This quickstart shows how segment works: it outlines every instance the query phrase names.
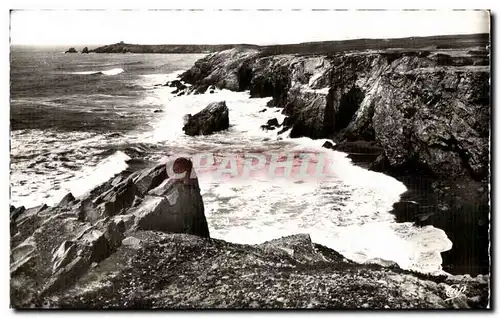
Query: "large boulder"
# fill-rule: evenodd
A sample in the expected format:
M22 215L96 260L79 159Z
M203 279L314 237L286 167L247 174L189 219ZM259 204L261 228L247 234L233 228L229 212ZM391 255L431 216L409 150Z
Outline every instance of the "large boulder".
M78 53L76 49L73 47L69 48L66 52L65 50L65 53Z
M191 136L200 135L208 135L218 131L221 131L229 128L229 111L224 100L220 102L214 102L209 104L208 106L198 113L194 115L187 115L185 124L183 128L186 134Z
M85 47L83 48L81 53L84 54L88 54L89 52L88 47Z

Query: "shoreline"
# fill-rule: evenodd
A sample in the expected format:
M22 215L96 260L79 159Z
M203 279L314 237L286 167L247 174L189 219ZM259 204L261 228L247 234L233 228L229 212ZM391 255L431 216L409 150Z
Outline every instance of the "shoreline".
M441 253L443 270L451 275L458 275L469 274L473 276L480 274L490 274L488 249L490 242L488 235L489 211L487 206L478 211L474 203L467 202L468 198L455 198L456 193L451 189L446 190L440 195L435 192L441 190L434 185L438 180L430 177L411 174L399 174L383 172L385 174L403 183L407 189L401 196L400 200L394 204L390 213L394 215L397 223L414 222L415 226L421 227L431 225L444 231L453 244L451 249ZM372 165L374 161L373 155L369 153L352 155L346 151L353 164L372 171L377 171ZM487 188L487 184L477 182L477 188ZM450 216L450 210L454 210L454 214ZM476 246L482 246L482 249L477 249ZM467 254L473 251L473 255ZM460 210L456 210L458 205Z
M190 308L202 306L206 308L434 308L488 308L490 276L473 269L464 275L452 275L459 267L444 267L445 262L460 264L460 270L475 267L469 263L488 260L478 251L474 255L463 253L465 248L489 222L482 219L489 206L478 207L489 193L485 182L459 173L448 180L424 173L436 172L435 157L430 156L428 170L411 170L422 165L397 166L389 162L393 159L383 138L363 149L347 149L344 137L353 139L353 129L344 113L353 114L352 104L366 97L365 93L357 86L336 97L332 89L325 90L324 74L287 74L281 64L271 70L263 65L264 77L255 77L246 55L237 73L221 74L222 82L209 83L204 73L200 82L196 78L196 67L205 61L218 64L217 53L199 60L188 73L192 86L183 88L178 94L204 93L211 84L235 91L249 91L252 97L274 97L267 107L278 106L288 116L282 125L285 132L290 127L292 136L335 140L334 149L351 155L352 163L368 170L381 172L405 184L407 190L393 206L397 222L414 222L418 226L441 224L454 246L450 251L442 253L444 270L451 275L432 275L404 270L393 263L378 259L373 264L352 262L333 249L314 243L309 235L296 234L257 244L237 244L211 238L198 180L189 183L177 182L167 173L164 165L153 165L129 167L76 200L70 192L55 206L42 205L29 209L11 208L11 306L18 308L38 307L53 308L87 308L94 306L108 308ZM366 112L361 114L354 123L367 136L377 129L366 125ZM344 128L333 135L326 115L334 115L335 126ZM287 80L297 75L303 87L291 89ZM474 166L469 164L464 171L483 173L472 156ZM456 149L443 147L438 154L448 155ZM453 286L460 286L458 297L450 299L449 294L455 291ZM324 60L314 68L328 68L330 61ZM465 217L456 221L451 212ZM197 286L196 291L187 290L184 286ZM242 61L227 59L232 66ZM337 112L331 106L339 101ZM460 160L468 161L469 157L461 156ZM454 247L463 243L463 250ZM451 229L465 230L466 234Z

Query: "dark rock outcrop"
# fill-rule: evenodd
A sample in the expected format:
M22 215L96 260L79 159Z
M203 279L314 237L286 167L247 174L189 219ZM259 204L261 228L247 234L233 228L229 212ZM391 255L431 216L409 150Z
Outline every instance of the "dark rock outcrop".
M65 53L78 53L74 47L69 48L66 52L65 50Z
M430 205L433 213L419 209L411 216L393 211L399 222L418 220L418 224L435 226L442 229L454 243L454 249L443 254L443 265L446 270L457 273L469 272L472 261L474 273L487 273L489 269L489 234L487 225L491 208L488 187L490 176L490 78L488 36L456 36L452 43L442 37L412 39L403 47L416 47L421 43L434 43L435 48L376 50L377 46L365 51L355 47L349 52L341 52L335 47L311 43L257 53L246 50L233 50L212 54L200 60L180 77L195 88L202 85L212 84L235 91L248 90L253 97L272 97L267 106L280 108L286 117L278 134L288 133L290 137L305 137L334 140L336 150L347 152L353 162L366 168L393 176L406 185L408 189L404 199L418 201L422 207ZM459 251L472 251L473 256L466 257ZM302 55L286 55L296 48ZM451 264L457 262L462 263L462 269ZM329 51L313 51L327 46ZM443 206L450 207L445 212Z
M280 126L278 120L275 118L268 120L266 124L261 126L261 129L268 130L273 130L278 127Z
M186 134L191 136L200 135L208 135L218 131L221 131L229 128L229 111L224 100L221 102L214 102L209 104L208 106L198 113L194 115L187 115L185 124L183 130Z
M73 193L69 193L65 195L58 204L58 206L63 206L68 204L76 200L72 194Z
M466 176L478 180L484 179L488 173L489 135L489 69L476 63L481 55L469 55L464 51L458 51L453 55L427 51L358 52L341 54L304 56L290 55L274 55L264 57L254 50L241 50L234 49L210 55L196 62L194 66L180 77L193 86L195 90L211 84L234 91L248 90L253 97L273 97L270 106L283 107L283 113L287 115L282 131L290 130L290 137L332 138L341 142L361 141L376 142L390 166L396 168L415 163L424 166L438 176L453 178Z
M81 52L83 54L88 54L89 52L88 47L84 47Z
M173 92L172 90L172 94L177 94L184 91L184 90L188 87L179 80L174 80L170 82L168 82L163 86L166 86L176 88Z
M323 147L327 149L333 149L334 147L334 145L329 141L325 141L322 146Z
M11 220L11 305L17 308L26 308L33 305L42 306L47 297L69 287L98 264L117 251L126 234L132 231L145 229L174 233L186 233L208 238L209 232L199 187L196 178L186 182L168 177L165 164L156 166L131 173L125 171L91 191L78 200L69 194L54 207L43 205L29 209L19 208L13 210ZM170 181L173 183L164 192L157 190ZM174 172L178 173L181 169L174 163ZM162 205L151 204L157 201Z
M393 265L356 264L335 251L312 242L309 235L303 234L289 236L256 245L241 245L210 238L197 178L169 178L165 164L136 171L125 170L80 198L52 207L44 205L26 210L11 221L19 230L11 239L11 306L16 308L209 308L360 308L402 309L413 308L486 308L489 302L488 293L489 276L428 276L402 270ZM185 172L190 176L193 166L190 160L181 157L171 164L174 174ZM456 299L448 300L448 291L456 284L467 287ZM111 213L101 214L98 209L107 203L112 205ZM82 211L87 215L95 215L95 219L81 218Z
M160 53L169 54L177 54L200 53L207 53L230 49L236 47L259 47L255 45L241 44L211 45L191 45L187 44L157 45L130 44L122 42L108 45L95 48L92 52L99 53L151 53L156 54Z

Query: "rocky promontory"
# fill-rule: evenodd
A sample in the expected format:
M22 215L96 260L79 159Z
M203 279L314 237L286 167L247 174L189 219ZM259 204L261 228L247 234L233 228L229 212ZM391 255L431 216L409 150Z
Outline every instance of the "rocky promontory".
M251 97L272 97L267 107L279 107L286 116L279 133L287 132L292 137L328 138L336 142L332 149L347 152L354 162L376 171L388 174L405 183L409 190L402 198L408 203L395 206L394 212L400 222L417 221L419 225L431 224L443 229L454 243L454 248L443 255L448 270L463 273L471 270L476 273L489 272L489 203L490 69L489 34L479 34L390 40L358 40L340 41L337 46L326 43L309 43L262 48L236 48L208 55L179 77L192 91L212 85L220 89L250 92ZM463 254L474 260L474 264L466 263Z
M18 308L236 308L358 308L385 309L436 308L487 308L489 301L489 276L430 276L404 271L395 266L382 261L371 264L356 264L333 250L314 243L307 234L298 234L255 245L241 245L210 238L197 178L188 178L193 167L189 160L180 158L170 166L159 164L141 170L127 169L78 199L69 194L55 206L44 205L29 209L11 207L11 307ZM187 172L186 177L174 178L168 174ZM375 263L389 265L384 267Z

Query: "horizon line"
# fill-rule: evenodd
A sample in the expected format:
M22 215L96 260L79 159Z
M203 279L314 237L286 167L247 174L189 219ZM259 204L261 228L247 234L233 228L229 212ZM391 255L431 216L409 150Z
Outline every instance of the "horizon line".
M483 32L479 33L471 33L449 34L438 34L421 36L389 37L365 37L342 39L337 39L318 41L295 42L291 43L258 44L252 43L217 43L213 44L193 43L157 43L155 44L151 43L147 44L129 43L122 41L118 41L113 43L103 44L102 43L74 44L67 43L61 44L25 44L27 43L17 44L9 43L9 46L42 47L54 47L58 46L65 47L75 47L80 46L85 47L94 46L99 47L119 44L130 45L149 46L147 45L156 46L168 45L177 46L232 46L247 45L263 47L271 46L290 45L307 44L329 42L341 42L345 41L368 40L404 39L417 38L442 37L455 36L459 37L462 36L485 35L491 36L491 32Z

